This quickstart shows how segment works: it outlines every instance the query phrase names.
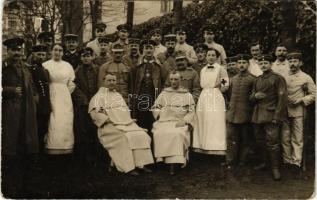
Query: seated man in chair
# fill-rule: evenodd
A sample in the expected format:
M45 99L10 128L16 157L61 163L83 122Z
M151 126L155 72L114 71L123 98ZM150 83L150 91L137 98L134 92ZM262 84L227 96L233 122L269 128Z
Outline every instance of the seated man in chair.
M115 89L116 87L116 76L110 74L106 74L104 82L104 86L99 89L95 96L91 99L89 107L89 112L94 122L98 128L98 137L101 143L108 152L112 160L118 171L135 175L139 174L136 168L146 172L150 172L152 171L144 166L154 162L150 146L151 140L145 130L136 125L136 124L130 116L130 111L123 98Z

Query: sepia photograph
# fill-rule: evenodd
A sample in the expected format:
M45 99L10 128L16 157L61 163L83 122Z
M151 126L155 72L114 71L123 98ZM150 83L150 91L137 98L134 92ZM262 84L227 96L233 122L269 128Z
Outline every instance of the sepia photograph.
M315 188L316 114L315 110L316 88L316 28L317 2L313 0L1 0L1 79L1 198L6 199L311 199L315 198Z

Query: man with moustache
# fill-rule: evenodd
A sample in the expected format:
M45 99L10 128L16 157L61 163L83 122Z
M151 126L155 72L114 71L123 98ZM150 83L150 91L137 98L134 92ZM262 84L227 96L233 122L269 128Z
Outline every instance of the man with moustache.
M250 73L257 77L261 75L263 73L258 64L257 58L262 52L261 47L259 43L253 43L250 48L250 52L252 56L252 57L249 61L250 64L248 70Z
M128 106L130 106L129 98L129 94L132 94L133 83L131 67L122 62L122 60L124 52L124 48L121 44L117 43L113 43L111 51L113 60L107 63L106 63L99 68L98 77L98 89L102 86L105 75L110 74L115 75L117 78L117 92L118 92L122 95Z
M193 63L197 62L197 57L195 52L193 48L193 46L187 44L186 41L187 38L186 33L185 27L181 26L175 28L177 43L175 47L175 51L181 51L185 52L185 53L190 65L195 64Z
M287 106L288 114L286 126L283 126L282 133L283 160L284 163L290 165L294 170L295 174L300 175L300 168L302 163L303 143L303 134L306 134L303 132L304 126L304 115L306 107L307 106L315 101L316 89L315 83L311 77L300 69L303 65L302 58L302 52L295 52L288 53L287 58L290 65L290 70L286 79L287 86L288 92L288 101Z
M157 96L161 91L166 78L165 79L166 70L157 63L153 55L154 51L155 42L152 40L148 40L146 39L141 41L141 49L142 47L144 57L142 59L142 63L136 67L135 74L134 72L135 77L133 97L133 118L137 119L137 124L141 127L147 129L149 134L151 134L152 127L154 120L152 113L150 110Z
M274 63L272 64L272 68L273 72L277 73L281 75L285 78L286 78L289 72L289 63L287 59L286 58L287 54L287 50L285 45L281 43L277 45L275 52L276 59Z
M26 67L22 60L23 52L22 46L25 41L19 37L14 37L4 41L2 45L7 46L8 58L3 61L2 66L2 149L2 191L4 196L8 198L23 198L25 194L25 189L26 173L32 169L30 165L34 157L39 151L36 112L36 101L37 97L36 92L33 87L32 75Z
M227 56L224 48L221 44L219 44L214 41L215 35L214 31L214 27L210 26L205 26L203 29L203 35L205 40L205 44L209 47L207 48L213 48L217 50L220 54L220 56L217 62L222 65L226 65L226 61L225 60Z
M95 56L99 56L100 54L100 50L101 52L100 47L99 38L107 36L106 35L106 31L107 25L105 23L101 22L97 22L96 25L95 34L96 38L88 43L87 44L86 46L92 48L94 52Z
M106 37L99 37L98 40L100 48L100 55L95 57L93 61L98 67L100 67L104 64L110 61L111 61L112 58L110 52L110 38Z
M205 66L207 65L206 55L208 50L208 46L206 44L200 43L198 44L194 47L198 60L197 61L197 62L192 65L192 68L196 70L199 76L200 76L201 69Z
M168 72L172 71L176 69L175 54L176 39L176 35L172 34L168 34L164 36L165 47L166 45L167 49L164 53L160 53L157 58L160 63Z
M227 126L227 144L226 161L228 168L235 166L239 161L239 165L244 165L246 157L248 152L249 146L249 133L252 127L251 122L253 107L252 103L250 102L249 97L251 94L256 77L248 71L249 64L249 60L250 56L245 54L239 54L235 56L236 66L239 71L238 74L231 78L229 87L230 91L229 97L230 101L226 114Z
M45 61L49 60L51 57L51 50L54 40L53 42L53 37L54 35L52 33L48 32L42 32L38 34L36 44L38 45L42 45L47 47L47 49ZM32 53L27 59L27 63L30 63L32 60Z
M129 24L121 24L117 26L117 30L118 40L113 43L114 44L119 44L123 46L124 50L124 54L128 53L128 46L129 42L128 40L129 34L132 28Z
M135 69L140 63L141 65L142 57L140 53L140 39L136 38L129 38L129 50L128 54L127 54L123 57L123 61L122 62L129 66L132 70Z
M51 105L49 87L49 72L41 64L46 61L47 55L47 46L41 45L36 45L32 47L32 58L31 62L26 65L29 69L32 75L34 85L36 89L39 99L37 106L37 118L38 126L39 146L40 154L44 154L44 146L45 148L44 137L48 130L48 124L51 111Z
M188 67L188 60L185 53L184 52L178 51L175 55L175 59L177 67L175 71L180 74L180 85L191 93L195 101L195 103L197 103L200 93L200 85L198 73L191 67ZM165 83L165 87L170 87L171 84L170 79L167 79ZM174 72L170 72L170 74L172 73Z
M153 125L153 131L154 153L157 162L164 162L170 166L170 175L175 175L175 165L181 165L185 167L189 160L189 153L188 149L190 144L190 132L193 126L193 120L195 113L195 103L193 98L186 88L181 87L181 76L179 72L172 72L169 77L171 85L171 87L165 88L155 101L152 111L156 121Z
M270 161L273 179L277 181L281 179L280 169L280 130L282 122L286 119L287 109L287 91L285 79L280 75L273 72L271 68L272 56L265 54L258 57L258 62L263 74L257 78L254 84L252 94L250 95L250 99L255 105L253 110L252 121L254 125L254 131L260 154L262 160L260 164L254 167L254 170L260 170L266 168L267 164L267 153Z
M157 57L160 53L164 53L167 49L166 47L161 44L162 38L162 34L160 29L155 29L150 32L150 39L154 41L155 41L156 45L155 44L154 56L156 59Z
M72 34L67 34L64 36L66 49L65 54L64 54L62 59L65 61L66 61L71 64L74 70L76 70L76 69L80 63L80 57L78 47L78 35Z

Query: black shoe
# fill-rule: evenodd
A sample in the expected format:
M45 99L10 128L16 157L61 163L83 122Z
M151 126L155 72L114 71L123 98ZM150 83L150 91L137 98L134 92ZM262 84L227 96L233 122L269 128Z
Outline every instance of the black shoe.
M257 171L261 170L266 169L267 165L264 163L262 163L258 165L253 167L253 169Z
M150 173L154 172L150 169L144 166L143 168L137 168L140 170L146 173Z
M138 176L140 174L135 170L133 170L128 173L128 174L132 176Z
M171 175L175 175L175 165L173 164L170 165L169 174Z
M275 168L273 170L272 168L272 173L274 181L278 181L281 180L281 175L279 169Z

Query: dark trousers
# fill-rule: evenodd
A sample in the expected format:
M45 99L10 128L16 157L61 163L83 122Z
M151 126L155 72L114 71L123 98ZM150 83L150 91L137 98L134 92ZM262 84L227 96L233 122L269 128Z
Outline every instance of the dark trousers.
M227 122L227 145L226 162L229 164L236 164L237 160L244 164L247 154L249 151L251 144L250 142L252 138L251 139L252 133L252 126L250 123L246 123L240 124Z
M267 157L269 157L271 163L271 167L273 168L277 168L279 167L280 155L280 130L281 126L280 124L270 123L264 123L262 124L254 124L254 131L258 147L259 147L259 152L263 162L265 163L267 161Z
M45 114L37 113L37 120L38 128L39 146L39 153L42 154L44 153L45 148L45 144L44 140L45 136L46 135L48 131L48 127L50 116L50 114Z
M152 133L151 133L154 121L155 121L153 115L151 111L137 111L136 114L137 122L138 126L142 127L143 128L148 130L148 133L151 137L152 139Z

